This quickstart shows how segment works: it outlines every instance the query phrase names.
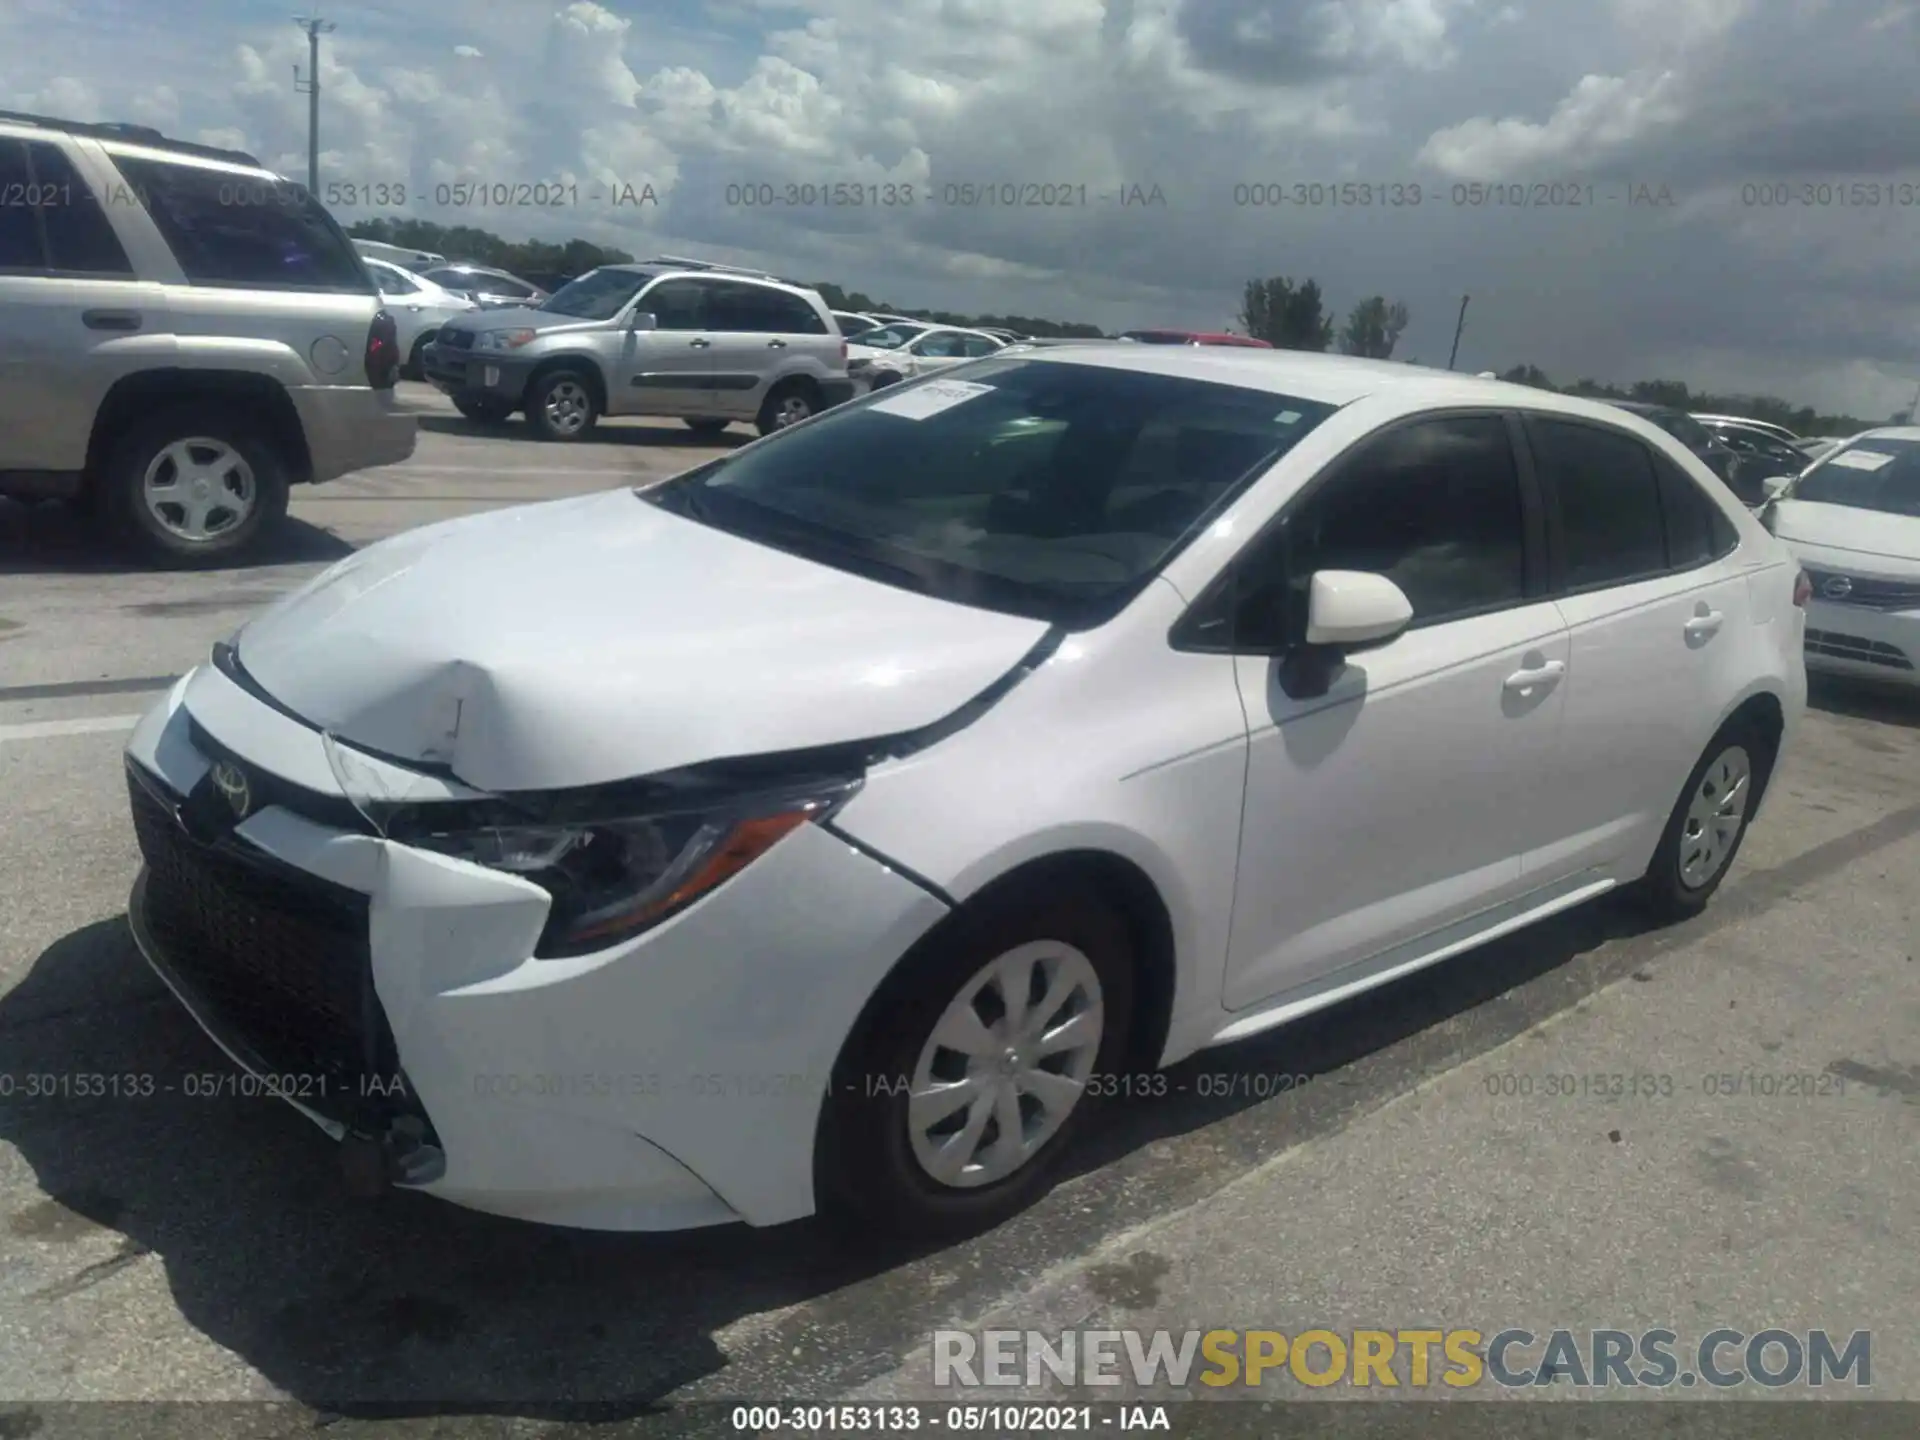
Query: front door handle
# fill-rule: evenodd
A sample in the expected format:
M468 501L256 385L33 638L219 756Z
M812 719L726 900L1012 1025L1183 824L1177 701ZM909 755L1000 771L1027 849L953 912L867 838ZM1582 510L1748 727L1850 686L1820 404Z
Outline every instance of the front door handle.
M782 339L774 338L767 341L767 348L776 349L787 348L787 342Z
M143 322L140 312L121 310L91 309L84 312L81 316L84 326L98 330L129 332L139 330Z
M691 348L710 348L711 344L709 340L702 338L696 338L688 342Z
M1712 638L1723 626L1724 616L1720 611L1704 608L1685 624L1684 629L1686 635L1690 640Z
M1564 676L1566 667L1563 661L1547 661L1538 667L1520 669L1505 679L1503 688L1510 692L1524 694L1537 688L1547 688Z

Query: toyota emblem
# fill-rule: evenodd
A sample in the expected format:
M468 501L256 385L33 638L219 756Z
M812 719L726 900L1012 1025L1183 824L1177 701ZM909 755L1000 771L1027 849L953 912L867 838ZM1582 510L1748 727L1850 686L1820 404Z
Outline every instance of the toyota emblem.
M243 770L229 762L223 761L214 765L211 772L211 783L228 805L236 820L244 819L248 813L252 802L249 782Z
M1820 593L1827 598L1841 600L1851 594L1853 587L1850 578L1843 576L1836 576L1828 579L1823 585Z

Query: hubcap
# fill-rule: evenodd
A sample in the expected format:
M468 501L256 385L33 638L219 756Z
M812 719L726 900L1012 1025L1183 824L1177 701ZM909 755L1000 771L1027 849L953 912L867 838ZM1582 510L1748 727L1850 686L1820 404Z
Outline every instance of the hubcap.
M808 418L812 412L810 405L805 397L797 394L784 397L776 409L775 418L776 426L783 428Z
M544 412L550 427L558 433L567 434L578 433L584 426L591 411L591 400L583 386L574 381L564 380L551 387L547 393Z
M204 437L191 437L168 444L149 462L142 479L142 499L149 513L170 533L189 542L206 542L244 523L256 503L256 480L248 462L226 441Z
M1723 751L1708 767L1692 799L1684 821L1679 853L1680 881L1689 889L1700 889L1712 881L1726 865L1746 813L1752 778L1750 757L1742 747L1732 746Z
M909 1089L908 1121L914 1158L929 1177L953 1188L974 1188L1000 1181L1020 1169L1054 1137L1082 1097L1100 1048L1105 1018L1098 974L1084 953L1062 942L1038 941L1012 949L978 970L944 1011L921 1051Z

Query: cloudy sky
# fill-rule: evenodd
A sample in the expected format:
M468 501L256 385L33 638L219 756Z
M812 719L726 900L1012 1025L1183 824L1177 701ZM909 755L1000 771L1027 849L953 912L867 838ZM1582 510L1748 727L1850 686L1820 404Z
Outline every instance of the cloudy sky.
M1399 357L1445 364L1461 295L1470 294L1460 368L1536 363L1557 379L1675 377L1703 386L1760 390L1877 419L1911 402L1920 376L1920 4L1910 0L659 0L503 0L429 7L334 0L321 11L339 27L323 41L322 185L405 186L411 214L454 221L434 200L456 181L577 184L578 204L465 211L472 222L513 238L586 236L638 252L700 253L845 285L905 304L1045 315L1109 326L1229 326L1249 276L1315 276L1339 311L1372 292L1406 300L1413 314ZM307 102L292 85L306 45L284 0L4 0L0 10L0 104L85 118L130 119L248 150L304 179ZM963 204L965 186L981 193L1070 200L1057 206ZM834 186L861 186L867 206L824 203ZM338 206L342 221L393 212ZM642 203L612 207L615 185Z

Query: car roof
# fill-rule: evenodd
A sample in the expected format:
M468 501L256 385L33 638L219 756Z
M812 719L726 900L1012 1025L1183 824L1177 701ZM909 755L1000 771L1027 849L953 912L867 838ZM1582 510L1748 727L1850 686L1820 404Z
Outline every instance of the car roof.
M1839 445L1849 445L1859 441L1875 439L1909 442L1920 442L1920 426L1905 425L1878 427L1838 441Z
M1410 410L1452 405L1522 408L1614 423L1619 419L1616 406L1504 381L1400 362L1309 352L1228 347L1147 346L1118 340L1077 345L1014 345L992 359L1029 358L1049 364L1081 365L1205 380L1220 384L1255 389L1337 406L1376 396L1393 397Z

